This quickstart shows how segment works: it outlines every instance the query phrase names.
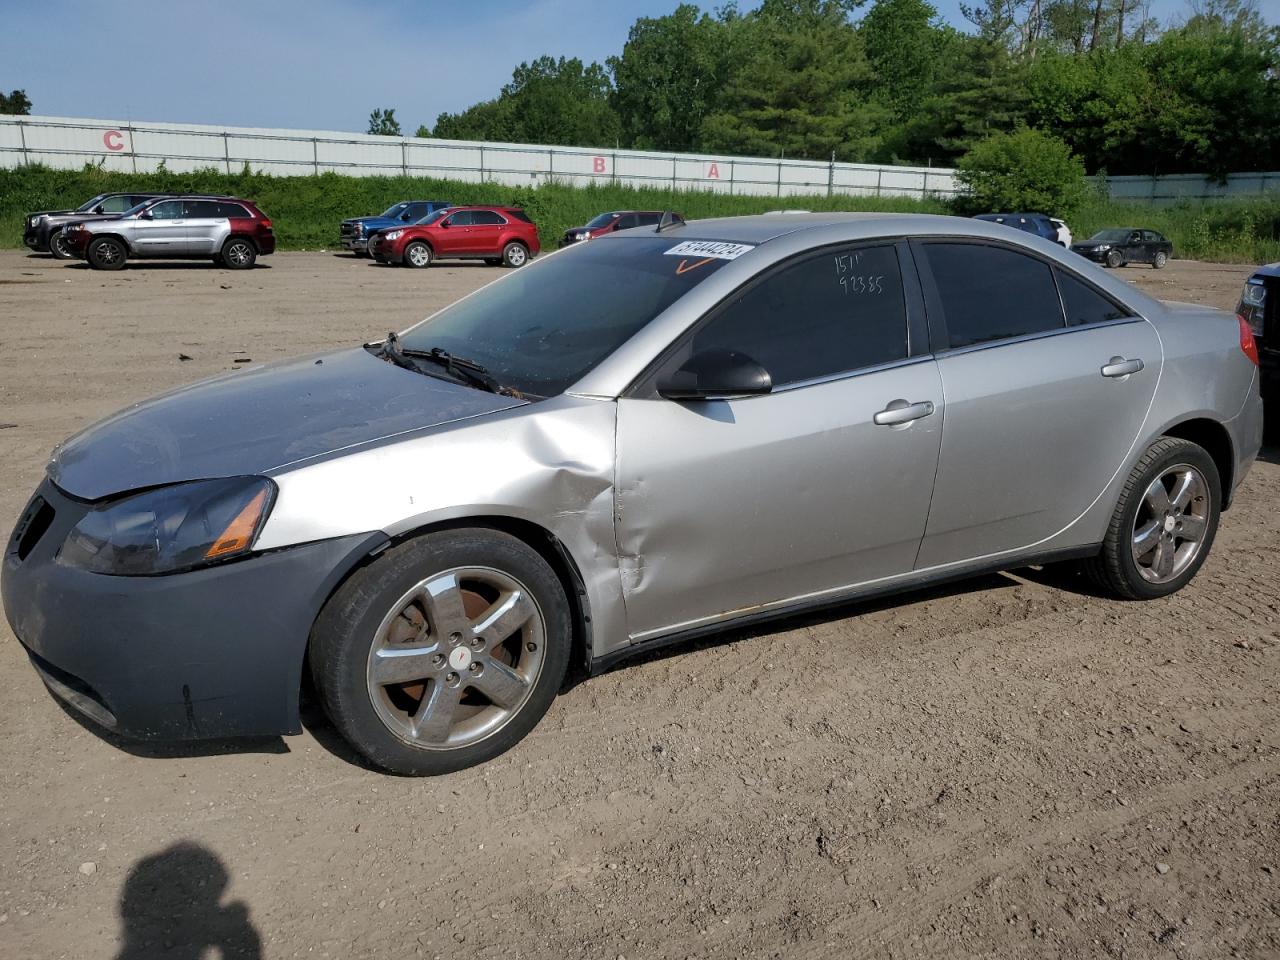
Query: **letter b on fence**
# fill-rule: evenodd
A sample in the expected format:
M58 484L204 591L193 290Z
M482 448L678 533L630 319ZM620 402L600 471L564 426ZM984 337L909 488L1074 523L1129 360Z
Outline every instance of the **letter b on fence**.
M603 174L607 172L606 165L606 158L601 156L593 157L593 174Z

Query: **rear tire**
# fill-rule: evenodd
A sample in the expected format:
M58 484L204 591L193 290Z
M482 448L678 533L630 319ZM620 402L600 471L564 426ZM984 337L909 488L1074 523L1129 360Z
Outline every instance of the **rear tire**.
M502 263L509 268L518 268L523 266L528 262L529 256L528 248L524 244L517 241L507 243L503 250Z
M1162 251L1158 251L1155 256L1152 265L1154 269L1162 269L1167 265L1168 259L1168 255Z
M1202 447L1180 438L1163 438L1154 442L1137 462L1122 490L1098 556L1087 561L1084 568L1098 585L1119 598L1141 600L1162 598L1178 591L1192 579L1208 555L1217 530L1222 499L1221 481L1214 461Z
M487 528L464 528L431 533L392 548L350 577L327 602L313 628L309 655L311 670L326 712L346 741L373 764L395 773L420 776L447 773L487 761L511 748L535 726L550 706L564 678L570 654L572 627L568 603L556 571L534 550L518 538Z
M1124 265L1124 257L1119 251L1113 250L1106 255L1106 266L1113 268L1118 268Z
M406 245L402 258L404 265L415 268L425 268L431 266L433 259L433 253L429 245L421 241L413 241Z
M127 249L122 241L114 237L103 237L94 240L90 243L85 257L92 268L103 270L119 270L124 268L127 258Z
M241 237L231 237L224 244L219 255L220 262L227 268L238 270L250 269L254 266L257 256L257 250L252 242Z

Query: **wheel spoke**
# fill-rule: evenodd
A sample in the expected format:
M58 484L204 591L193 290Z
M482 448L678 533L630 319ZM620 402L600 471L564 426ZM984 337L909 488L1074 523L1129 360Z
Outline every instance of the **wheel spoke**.
M490 649L510 637L536 614L536 608L533 602L523 591L515 590L502 597L487 610L484 615L472 625L474 633L483 640L486 649Z
M1159 521L1152 521L1135 532L1133 539L1133 553L1135 560L1145 557L1159 544L1163 527Z
M1197 542L1203 538L1207 525L1204 518L1191 514L1184 514L1181 519L1181 524L1178 531L1178 537L1183 540Z
M1188 508L1194 497L1200 493L1199 488L1200 484L1197 475L1191 471L1186 472L1176 475L1173 490L1169 497L1173 506L1184 511Z
M453 574L446 574L423 584L419 597L426 611L430 627L437 638L447 637L451 633L456 632L465 635L470 628L470 619L467 615L457 579Z
M1144 500L1152 511L1158 515L1162 515L1170 509L1170 500L1164 486L1162 477L1157 477L1148 487L1143 496Z
M1152 566L1153 573L1162 580L1170 576L1172 572L1175 558L1175 548L1173 543L1166 539L1162 539L1156 549Z
M512 709L519 705L525 695L528 685L527 681L518 673L505 663L494 659L486 660L483 672L470 681L470 685L486 696L494 704L505 709Z
M412 719L410 725L410 732L414 738L438 744L447 739L460 696L460 690L440 681L433 681Z
M372 669L374 682L380 685L398 684L421 680L429 677L438 670L431 660L437 653L437 645L419 646L402 648L390 647L377 650L374 655Z

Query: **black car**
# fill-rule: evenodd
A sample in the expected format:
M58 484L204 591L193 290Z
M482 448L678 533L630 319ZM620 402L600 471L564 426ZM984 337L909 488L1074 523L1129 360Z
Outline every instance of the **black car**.
M1164 268L1173 253L1172 243L1160 233L1147 229L1128 227L1102 230L1084 241L1072 245L1072 251L1109 267L1116 268L1132 263L1148 263L1157 269Z
M40 211L28 214L25 219L23 241L28 248L37 252L47 252L60 259L69 259L71 255L63 248L60 233L63 227L71 224L114 217L145 201L169 195L160 193L105 193L94 197L74 210Z
M1280 262L1259 267L1246 282L1236 312L1250 328L1254 338L1261 374L1261 391L1268 404L1268 412L1272 413L1280 393Z

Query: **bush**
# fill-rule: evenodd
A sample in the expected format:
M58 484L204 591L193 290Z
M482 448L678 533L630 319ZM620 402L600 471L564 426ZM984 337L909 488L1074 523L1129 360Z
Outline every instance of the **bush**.
M1003 212L1031 212L1062 217L1070 216L1086 202L1088 191L1083 164L1063 141L1037 130L1022 128L1013 132L992 135L978 144L958 162L958 180L969 190L968 194L957 199L956 206L961 213Z

